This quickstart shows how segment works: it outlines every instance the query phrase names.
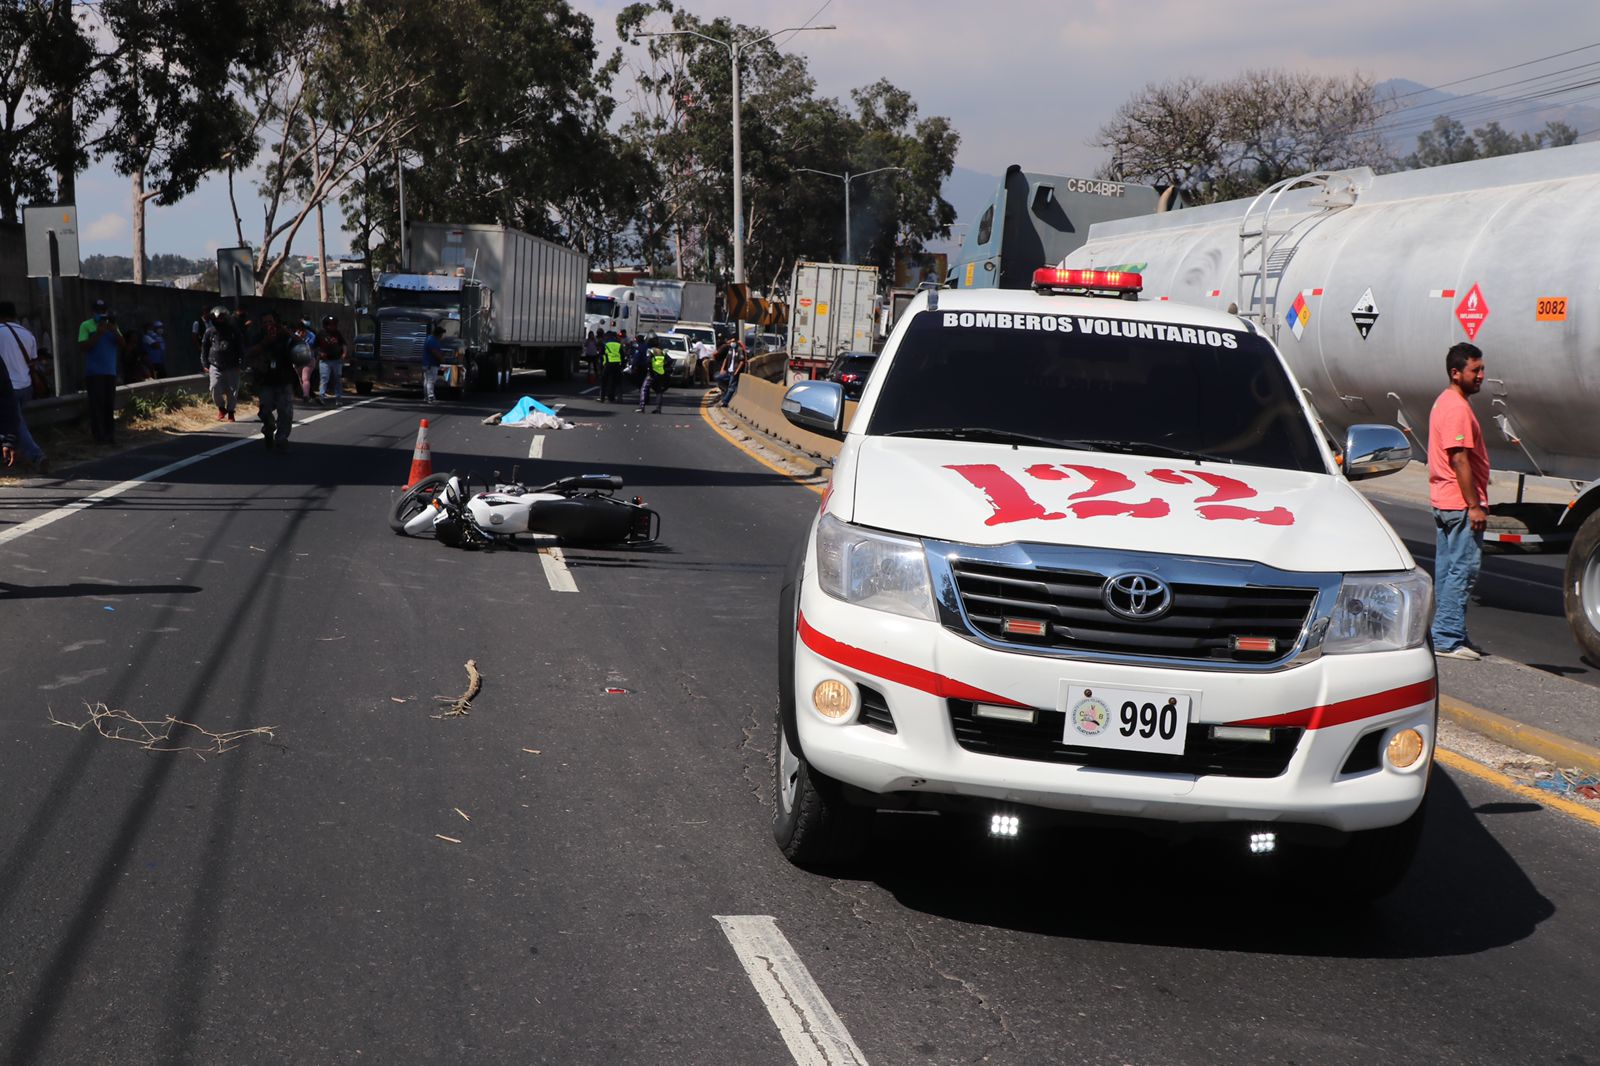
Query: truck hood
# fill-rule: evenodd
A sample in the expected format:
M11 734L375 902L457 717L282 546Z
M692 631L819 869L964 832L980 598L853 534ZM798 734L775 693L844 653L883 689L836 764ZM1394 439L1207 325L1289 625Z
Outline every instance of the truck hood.
M853 475L854 494L832 493L827 508L841 518L888 531L966 544L1045 543L1254 561L1292 572L1398 571L1414 565L1402 543L1366 499L1342 478L1327 474L1085 451L909 438L862 437L835 471Z

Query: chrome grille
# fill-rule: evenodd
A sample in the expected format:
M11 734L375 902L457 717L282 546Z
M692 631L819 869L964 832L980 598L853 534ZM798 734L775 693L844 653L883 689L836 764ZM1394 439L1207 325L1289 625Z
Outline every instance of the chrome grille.
M960 605L969 626L983 637L1013 645L1084 653L1103 652L1202 662L1270 664L1290 657L1317 602L1318 588L1169 580L1172 608L1157 620L1126 620L1111 613L1104 605L1101 592L1109 575L1104 569L1059 569L953 557L949 563ZM1021 638L1002 629L1006 619L1045 623L1044 635ZM1276 651L1258 652L1235 650L1234 637L1273 638Z

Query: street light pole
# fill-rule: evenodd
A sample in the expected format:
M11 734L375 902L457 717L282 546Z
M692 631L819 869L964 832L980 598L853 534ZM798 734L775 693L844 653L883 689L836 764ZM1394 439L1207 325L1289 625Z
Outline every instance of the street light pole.
M806 167L792 168L795 172L808 172L839 179L844 183L844 215L846 246L845 262L853 265L853 241L850 223L851 211L850 185L853 180L888 171L903 171L907 168L896 166L886 166L870 171L852 174L847 171L843 174L828 172Z
M741 52L781 34L799 32L805 30L834 30L836 25L794 27L777 30L750 41L724 40L693 30L681 30L637 33L641 37L694 36L729 49L731 67L732 115L733 239L733 279L735 284L742 284L746 281L744 255L741 132L741 86L739 58Z

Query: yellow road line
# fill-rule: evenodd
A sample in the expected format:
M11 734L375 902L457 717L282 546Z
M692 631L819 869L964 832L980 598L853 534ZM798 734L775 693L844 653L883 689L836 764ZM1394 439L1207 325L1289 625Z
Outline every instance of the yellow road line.
M1600 812L1578 803L1563 799L1548 792L1525 785L1504 774L1457 753L1444 749L1436 749L1436 760L1452 770L1464 773L1499 787L1516 795L1563 813L1594 826L1600 827Z
M789 479L802 487L821 495L825 492L827 486L815 484L771 461L728 432L709 414L713 401L708 393L702 400L700 411L701 417L714 431L735 447L762 465Z

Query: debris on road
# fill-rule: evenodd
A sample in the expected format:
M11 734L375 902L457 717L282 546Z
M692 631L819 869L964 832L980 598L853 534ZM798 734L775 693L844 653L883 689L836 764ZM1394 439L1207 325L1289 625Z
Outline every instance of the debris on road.
M276 727L259 727L218 733L168 715L163 720L139 720L123 709L111 709L105 703L85 704L90 716L83 722L63 721L55 716L52 709L46 709L51 724L67 727L80 732L91 725L105 738L134 744L148 751L171 752L191 752L203 760L205 754L224 754L236 747L243 739L253 736L274 737ZM190 742L186 736L189 731L205 741L202 745Z
M451 837L441 834L436 833L435 836L440 840L454 844L459 844L463 842L460 839Z
M454 807L453 810L464 820L470 822L471 818L463 811L459 807Z
M1535 775L1534 787L1566 797L1577 795L1590 800L1600 799L1600 778L1575 768L1558 768L1548 771L1541 771Z
M405 698L397 697L389 697L392 702L399 704L403 704L409 701Z
M526 753L538 755L542 754L542 750L523 747L521 750Z
M447 703L451 705L449 709L438 715L430 716L437 719L467 715L470 711L471 702L480 691L482 686L482 677L477 668L475 659L470 659L464 664L469 678L467 690L459 697L435 696L436 702Z

